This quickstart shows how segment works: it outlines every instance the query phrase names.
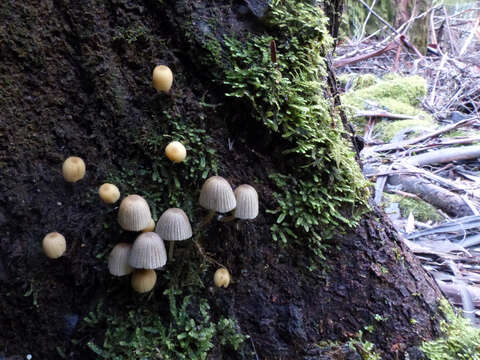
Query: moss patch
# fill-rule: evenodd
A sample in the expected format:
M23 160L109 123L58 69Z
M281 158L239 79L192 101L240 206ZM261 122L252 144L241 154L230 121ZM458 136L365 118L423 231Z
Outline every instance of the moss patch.
M442 321L440 326L443 334L442 338L423 343L421 347L428 359L433 360L455 360L459 359L472 360L478 360L480 351L480 329L473 327L470 321L462 316L455 313L448 301L443 298L440 302L440 309L447 320Z
M432 221L440 221L443 219L433 206L422 200L413 198L404 197L400 195L392 194L384 194L385 202L387 206L391 203L398 203L402 217L406 218L412 212L416 220L423 222Z
M346 74L342 74L336 78L342 88L346 88L349 90L357 90L372 86L377 83L378 79L376 75L372 74L361 74L350 73Z
M374 107L394 113L416 116L420 120L430 120L432 117L420 108L421 100L425 97L427 90L426 80L418 76L403 77L395 74L388 74L381 80L372 85L365 87L351 90L342 95L342 101L347 112L352 115L356 112ZM355 118L356 125L363 126L365 122L365 118Z
M330 111L333 107L328 91L328 86L324 80L326 76L326 67L324 56L333 43L326 27L327 19L319 8L306 1L277 0L271 2L271 9L266 21L275 37L277 49L277 62L272 61L270 48L274 37L253 35L244 42L233 38L226 40L232 67L227 70L225 84L229 86L228 96L237 98L249 104L254 118L287 144L282 157L287 163L295 164L283 173L275 173L270 176L277 186L275 196L278 206L270 211L277 215L277 221L272 227L273 238L286 243L293 240L308 244L317 255L321 255L322 238L329 237L341 230L356 225L362 211L366 208L367 184L355 160L353 152L343 137L343 129L339 117Z
M390 121L386 120L377 124L375 128L375 132L378 138L385 142L389 142L397 135L404 133L404 138L409 138L417 136L422 134L422 133L431 131L435 129L436 125L432 118L426 119L410 119L406 120Z

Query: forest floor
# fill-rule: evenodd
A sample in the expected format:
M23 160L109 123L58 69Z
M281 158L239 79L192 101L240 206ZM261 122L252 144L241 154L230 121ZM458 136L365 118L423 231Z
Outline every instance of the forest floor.
M361 155L365 176L375 182L375 203L382 205L399 232L403 235L403 241L418 257L450 301L463 309L465 315L480 327L480 112L480 33L478 10L474 8L448 14L445 7L439 6L428 11L427 15L434 30L430 35L429 49L424 57L405 37L389 34L388 25L377 32L385 37L371 36L355 40L347 39L338 46L333 60L343 92L342 99L346 112L351 115L357 134L364 145Z

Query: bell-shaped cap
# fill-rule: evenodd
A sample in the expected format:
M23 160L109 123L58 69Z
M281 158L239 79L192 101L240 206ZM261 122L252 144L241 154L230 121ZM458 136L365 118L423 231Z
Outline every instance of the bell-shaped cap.
M128 263L128 259L129 255L132 245L127 243L119 243L111 250L108 260L108 268L110 273L115 276L122 276L130 274L134 270Z
M145 199L138 195L130 195L123 199L120 205L118 215L118 221L120 225L124 230L131 231L140 231L146 228L150 224L151 216L150 209L148 204Z
M242 184L236 188L234 192L236 199L237 204L233 214L235 218L244 219L253 219L257 217L259 211L258 196L257 191L251 186L247 184Z
M134 290L140 293L144 293L152 290L155 285L157 278L156 272L154 270L146 269L138 269L133 272L131 280L131 284Z
M163 213L157 223L156 229L156 233L159 234L162 239L167 240L185 240L192 237L192 230L190 222L188 217L182 209L176 208L170 208Z
M139 235L133 244L130 253L128 261L129 265L137 269L156 269L164 266L167 260L167 256L163 240L161 239L159 235L153 232L146 232Z
M212 176L206 180L202 187L199 200L201 206L207 209L222 213L228 212L232 210L236 207L236 200L232 189L230 185L223 177L217 176Z

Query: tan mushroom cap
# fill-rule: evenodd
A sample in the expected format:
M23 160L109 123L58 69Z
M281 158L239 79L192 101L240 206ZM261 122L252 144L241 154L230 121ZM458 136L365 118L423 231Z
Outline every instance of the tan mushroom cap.
M152 78L153 86L157 91L162 92L168 93L172 85L173 81L173 74L171 70L168 66L163 65L159 65L154 68Z
M177 141L172 141L166 146L165 151L166 156L173 162L178 163L184 161L186 157L186 150L185 146L181 143Z
M117 186L113 184L107 183L103 183L100 187L98 191L100 197L104 202L108 204L112 204L116 202L120 197L120 192Z
M227 288L229 285L231 278L229 271L225 268L220 268L215 272L214 277L214 284L218 287L222 287Z
M156 272L154 270L146 269L138 269L133 272L131 280L131 284L134 290L140 293L144 293L152 290L155 285L157 278Z
M206 180L202 187L199 200L200 205L205 208L211 210L222 213L228 212L232 210L236 207L236 200L232 189L229 183L223 177L217 176L212 176Z
M62 166L62 171L64 179L68 182L75 182L81 179L85 176L86 169L85 162L80 157L72 156L67 158L64 162Z
M176 208L170 208L165 211L161 216L158 222L155 230L157 234L159 234L162 239L167 240L185 240L192 237L192 230L190 222L188 217L182 209Z
M131 231L140 231L146 228L150 224L151 216L150 209L148 204L145 199L138 195L130 195L123 199L120 205L118 215L118 221L120 225L124 230Z
M42 246L45 253L47 257L54 259L58 258L62 256L66 250L66 242L65 237L61 234L57 232L51 232L44 237L42 241Z
M128 259L129 255L132 245L127 243L119 243L111 250L108 260L108 265L109 271L112 275L117 276L122 276L130 274L134 270L128 263Z
M139 235L133 244L130 253L128 261L129 265L138 269L156 269L164 266L167 260L167 256L163 240L161 239L159 235L153 232L146 232Z
M258 196L257 191L251 186L247 184L242 184L235 189L234 193L236 198L237 204L236 208L233 212L234 218L245 219L253 219L257 217L259 211L259 207Z

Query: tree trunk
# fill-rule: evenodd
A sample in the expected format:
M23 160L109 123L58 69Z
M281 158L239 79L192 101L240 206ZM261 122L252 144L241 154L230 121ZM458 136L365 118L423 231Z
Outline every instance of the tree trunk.
M106 336L106 322L92 327L82 321L102 301L114 315L134 309L159 306L168 324L168 302L162 294L176 279L185 293L196 278L206 284L192 295L208 299L215 322L222 315L238 320L240 332L251 336L241 351L227 351L218 342L210 354L211 359L255 359L255 351L259 359L335 359L321 341L345 343L363 331L363 339L372 341L384 359L394 359L408 351L413 360L420 342L438 334L437 301L441 295L437 287L400 240L381 210L375 209L363 216L357 227L334 237L322 261L310 253L309 247L274 243L270 229L278 218L265 211L278 207L270 174L293 166L283 158L284 140L253 119L250 105L227 98L221 76L230 62L224 45L225 37L237 36L247 43L250 34L272 32L265 24L268 8L267 0L233 1L148 0L133 2L126 0L64 0L26 1L4 0L0 5L0 226L0 242L0 356L33 354L33 359L53 359L62 354L71 359L97 358L85 345L90 341L101 347ZM219 223L209 226L200 242L206 252L231 270L233 282L228 289L211 288L214 267L196 266L202 258L191 244L175 246L175 262L159 273L155 293L151 298L132 295L127 282L111 278L106 267L107 254L116 242L133 240L135 234L121 231L116 224L116 207L100 203L95 192L104 181L116 182L123 195L135 193L145 196L154 210L155 220L166 207L185 206L195 228L204 213L195 204L203 177L215 174L214 157L205 149L215 149L219 172L233 184L252 183L258 189L262 209L257 219L236 225ZM87 163L87 177L75 183L65 183L61 173L62 160L71 155L81 156ZM167 64L174 70L174 87L168 95L157 93L151 85L151 71L156 64ZM42 255L41 242L45 234L60 231L67 239L66 255L53 261ZM165 145L176 138L187 144L187 162L173 165L162 155ZM337 19L343 1L325 2L331 19ZM336 35L338 20L332 20L330 31ZM336 97L336 90L332 88L329 95ZM345 346L344 354L354 351Z

